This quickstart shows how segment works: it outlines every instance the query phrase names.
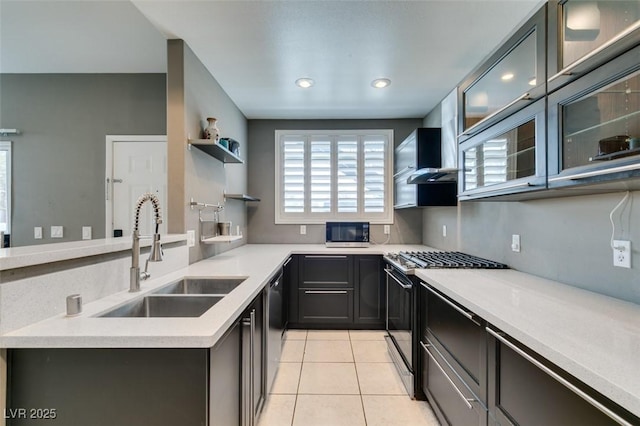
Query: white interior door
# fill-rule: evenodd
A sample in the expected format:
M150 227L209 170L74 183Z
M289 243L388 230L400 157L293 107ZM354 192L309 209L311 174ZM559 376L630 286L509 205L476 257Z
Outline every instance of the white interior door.
M114 230L121 230L123 236L131 235L134 226L135 206L137 199L143 194L148 192L156 194L160 201L163 222L160 227L160 232L166 235L167 177L167 155L166 136L148 136L112 136L107 138L107 151L111 150L111 168L107 163L107 223L106 236L114 236ZM146 202L141 210L139 228L141 235L149 235L154 232L153 211L151 203Z

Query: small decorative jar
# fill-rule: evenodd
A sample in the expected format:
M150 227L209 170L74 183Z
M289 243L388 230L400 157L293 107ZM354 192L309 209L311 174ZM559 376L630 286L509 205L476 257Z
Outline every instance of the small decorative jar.
M214 141L214 143L218 143L220 137L220 133L216 123L217 123L217 119L212 117L207 118L208 124L204 131L204 138L209 139Z

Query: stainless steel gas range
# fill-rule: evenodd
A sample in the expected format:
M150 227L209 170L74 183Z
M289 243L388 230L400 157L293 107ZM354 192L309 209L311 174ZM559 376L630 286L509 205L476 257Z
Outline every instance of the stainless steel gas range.
M507 265L459 252L419 251L408 252L390 253L384 256L387 288L386 318L387 342L389 352L400 374L408 394L413 398L421 398L417 377L419 353L419 334L417 330L421 307L418 302L417 291L418 280L414 275L415 269L446 268L455 269L462 268L485 269L507 269Z

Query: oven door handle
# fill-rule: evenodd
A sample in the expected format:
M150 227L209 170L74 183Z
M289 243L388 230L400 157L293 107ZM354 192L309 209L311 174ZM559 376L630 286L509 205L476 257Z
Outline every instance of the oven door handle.
M408 285L403 283L396 277L391 273L392 269L385 268L385 271L389 277L390 277L398 283L402 288L407 290L412 289L413 286L412 285Z
M461 308L437 292L427 285L422 282L420 284L431 293L449 305L461 314L477 325L481 326L483 325L476 320L476 315Z

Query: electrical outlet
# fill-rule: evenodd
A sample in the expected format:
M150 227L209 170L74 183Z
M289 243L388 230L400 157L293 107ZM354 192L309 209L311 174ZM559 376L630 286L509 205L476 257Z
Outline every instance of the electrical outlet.
M42 239L43 237L43 228L41 227L34 227L34 239Z
M187 241L188 247L194 247L195 245L195 230L188 230L187 233Z
M389 235L390 233L390 225L384 225L383 227L383 231L385 235Z
M51 226L50 229L50 237L53 238L63 238L63 226Z
M631 241L615 240L613 242L613 265L617 267L631 268Z
M82 229L82 239L85 240L91 240L92 238L92 227L90 226L83 226Z
M306 235L307 229L306 230L306 225L300 225L300 234L302 235Z
M445 237L447 236L447 227L448 226L444 225L442 227L442 236Z
M520 235L516 234L513 234L512 237L512 241L511 248L513 252L520 252L521 250L521 244Z

